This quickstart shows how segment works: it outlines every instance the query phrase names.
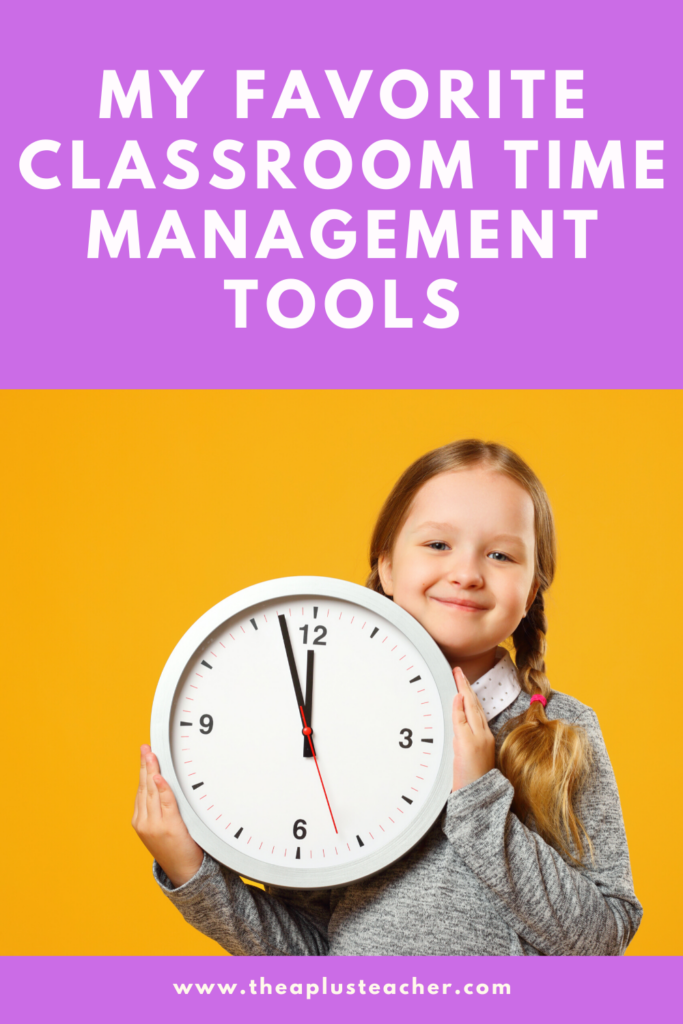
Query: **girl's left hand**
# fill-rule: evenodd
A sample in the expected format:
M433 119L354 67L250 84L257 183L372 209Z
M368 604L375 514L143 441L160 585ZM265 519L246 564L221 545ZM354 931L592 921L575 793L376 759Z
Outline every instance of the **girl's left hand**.
M453 793L486 774L495 767L495 739L490 729L481 705L462 670L456 666L453 673L458 693L453 702L454 755L453 766Z

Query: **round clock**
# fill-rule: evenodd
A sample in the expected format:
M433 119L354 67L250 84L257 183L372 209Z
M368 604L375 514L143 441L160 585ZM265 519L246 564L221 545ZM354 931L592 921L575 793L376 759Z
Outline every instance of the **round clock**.
M433 824L448 798L452 778L451 705L455 690L450 667L435 642L411 615L380 594L350 582L321 577L291 577L259 583L230 596L205 613L180 640L162 672L153 703L151 737L163 773L175 793L183 819L196 842L219 861L248 878L293 889L343 886L375 873L405 854Z

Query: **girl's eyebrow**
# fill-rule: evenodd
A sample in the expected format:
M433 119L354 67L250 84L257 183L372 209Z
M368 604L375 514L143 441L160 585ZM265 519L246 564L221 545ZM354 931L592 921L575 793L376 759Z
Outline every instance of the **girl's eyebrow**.
M420 530L431 529L446 531L456 529L452 524L448 523L426 522L415 527L413 532L419 532Z

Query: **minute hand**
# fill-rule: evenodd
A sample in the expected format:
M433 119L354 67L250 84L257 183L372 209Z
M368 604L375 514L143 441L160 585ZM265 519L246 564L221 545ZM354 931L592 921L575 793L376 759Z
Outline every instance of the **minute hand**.
M306 726L303 718L302 709L305 705L303 694L301 688L298 672L294 656L286 620L284 615L280 614L278 617L286 653L291 676L294 688L297 705L302 723L302 727Z

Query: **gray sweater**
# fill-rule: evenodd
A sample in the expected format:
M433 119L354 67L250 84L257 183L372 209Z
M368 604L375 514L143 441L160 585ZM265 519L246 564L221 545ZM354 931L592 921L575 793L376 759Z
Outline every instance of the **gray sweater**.
M187 883L175 889L156 863L154 875L165 893L190 924L236 955L621 955L635 934L643 912L635 896L617 787L595 712L569 696L554 691L547 707L548 718L562 718L585 728L593 749L592 771L577 808L594 846L594 862L577 867L569 863L510 810L514 788L496 768L450 796L442 814L416 847L378 875L341 889L296 891L267 886L267 892L248 884L206 854L200 870ZM495 735L510 718L530 706L525 692L489 723Z

